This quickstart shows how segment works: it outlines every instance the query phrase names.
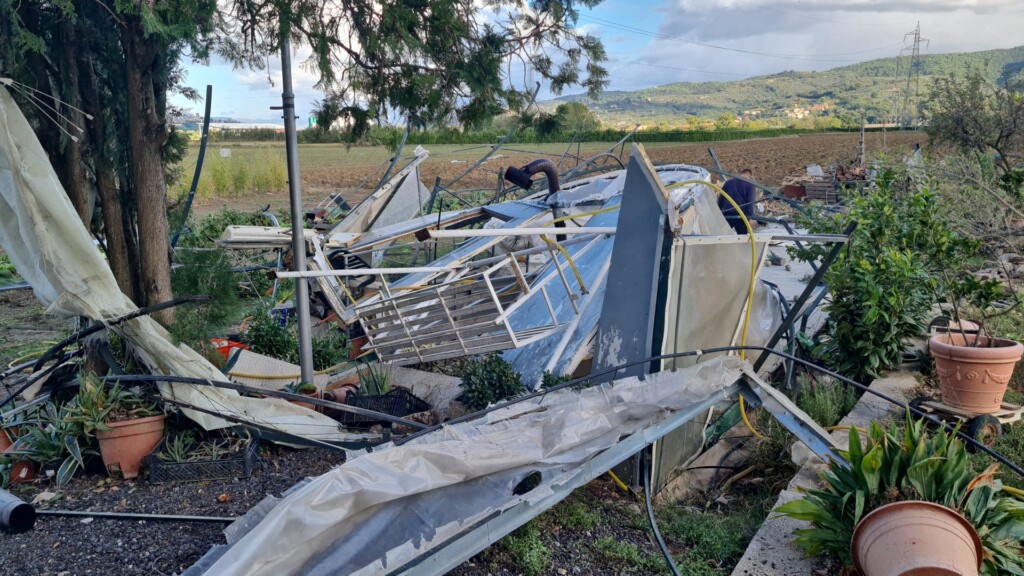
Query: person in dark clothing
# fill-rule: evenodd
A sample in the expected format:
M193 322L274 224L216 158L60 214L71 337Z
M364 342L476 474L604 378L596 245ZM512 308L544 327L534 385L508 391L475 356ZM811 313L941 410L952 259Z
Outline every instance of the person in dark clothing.
M753 217L755 212L756 190L752 183L736 178L731 178L724 183L723 189L740 207L744 215L749 219ZM739 234L747 234L747 230L742 220L730 202L725 198L720 196L717 202L720 209L731 227ZM745 168L740 171L740 176L748 181L753 178L751 169Z

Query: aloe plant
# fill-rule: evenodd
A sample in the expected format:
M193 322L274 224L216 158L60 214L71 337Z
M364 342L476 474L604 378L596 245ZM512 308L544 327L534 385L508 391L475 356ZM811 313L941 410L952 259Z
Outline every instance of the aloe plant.
M391 374L389 366L380 362L376 363L367 363L359 370L358 375L360 383L357 394L361 395L382 395L388 392L391 386Z
M81 378L79 391L73 403L68 405L67 420L79 425L84 436L92 438L95 432L109 430L107 422L120 421L162 414L156 406L117 383L110 387L106 386L95 377L86 375Z
M795 542L807 555L832 554L847 566L851 565L850 544L855 527L866 514L883 505L900 500L923 500L943 505L960 513L972 523L980 536L985 550L982 575L1024 574L1021 564L1024 534L1024 502L1010 495L995 478L997 464L977 476L972 474L964 444L953 432L942 430L932 434L927 431L924 420L913 420L908 412L904 429L900 431L894 424L887 431L872 422L862 445L861 437L856 428L850 431L848 451L842 453L849 465L833 460L824 476L824 488L807 490L804 498L788 502L774 510L783 515L810 522L813 527L795 531Z

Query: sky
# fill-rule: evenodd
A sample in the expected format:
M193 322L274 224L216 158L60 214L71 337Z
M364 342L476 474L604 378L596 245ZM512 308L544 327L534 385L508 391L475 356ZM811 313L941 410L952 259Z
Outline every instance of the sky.
M921 37L930 41L921 45L921 54L976 51L1024 45L1024 2L1012 0L606 0L593 9L583 9L577 26L602 39L608 55L609 90L631 90L682 81L725 81L790 70L823 70L871 59L896 56L911 43L913 29L920 23ZM280 123L280 114L268 108L280 105L280 68L278 60L270 58L267 70L237 70L215 58L209 66L189 64L186 83L204 93L206 83L213 85L213 116ZM293 71L299 127L305 126L310 111L321 94L314 89L315 75L296 64ZM204 105L173 96L171 104L199 113ZM298 49L292 59L300 63L309 51ZM540 100L556 96L542 88ZM566 93L579 92L571 88Z

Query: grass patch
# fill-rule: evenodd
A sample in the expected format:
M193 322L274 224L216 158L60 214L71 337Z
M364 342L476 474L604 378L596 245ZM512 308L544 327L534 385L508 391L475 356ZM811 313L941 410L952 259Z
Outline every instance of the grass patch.
M723 513L700 512L680 507L668 507L658 512L659 527L670 545L686 549L675 557L683 574L704 574L711 575L728 574L742 556L750 540L757 531L769 511L764 506L770 506L773 499L767 499L760 505L748 500Z
M663 557L641 550L635 545L610 536L598 538L592 545L593 550L605 560L607 564L624 569L639 570L638 574L662 574L667 572Z
M491 552L494 556L490 562L493 570L499 567L508 567L521 572L527 576L537 576L543 573L550 566L551 558L551 551L541 538L541 534L536 521L531 521L497 543L492 547Z
M576 502L570 502L553 510L553 521L568 529L586 531L591 530L601 523L602 517L599 513L595 511L590 503Z
M799 378L799 388L800 392L797 398L797 406L809 415L818 424L825 427L833 426L839 423L842 418L852 410L859 397L855 389L851 387L832 380L816 382L808 378Z

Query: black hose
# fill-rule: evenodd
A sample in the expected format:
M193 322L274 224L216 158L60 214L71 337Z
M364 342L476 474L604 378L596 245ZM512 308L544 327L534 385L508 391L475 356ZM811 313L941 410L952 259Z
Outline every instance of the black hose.
M135 318L191 302L207 301L210 297L202 296L184 296L169 301L138 309L126 315L113 319L96 323L69 336L46 351L35 363L33 367L33 372L38 371L48 360L65 347L82 339L82 338Z
M426 429L427 425L388 414L313 397L288 392L280 390L272 390L253 387L232 382L216 381L206 379L183 377L168 375L112 375L99 378L100 381L151 383L168 382L207 386L257 394L301 402L381 420L421 430Z
M705 349L656 355L605 369L549 388L536 391L448 421L441 425L436 425L395 441L394 444L401 445L413 439L447 426L474 419L503 408L565 388L584 385L590 380L600 376L611 374L630 367L658 360L698 356L709 354L739 351L759 351L773 354L819 372L864 392L868 393L909 411L920 418L935 421L930 415L916 408L825 368L785 352L762 346L723 346ZM1001 454L943 421L936 422L949 431L954 432L958 437L1012 470L1024 479L1024 470Z
M682 576L659 530L655 516L650 494L650 482L649 478L651 471L650 460L650 456L645 448L642 452L642 459L644 463L642 474L643 479L644 497L649 521L653 534L670 570L674 576Z

